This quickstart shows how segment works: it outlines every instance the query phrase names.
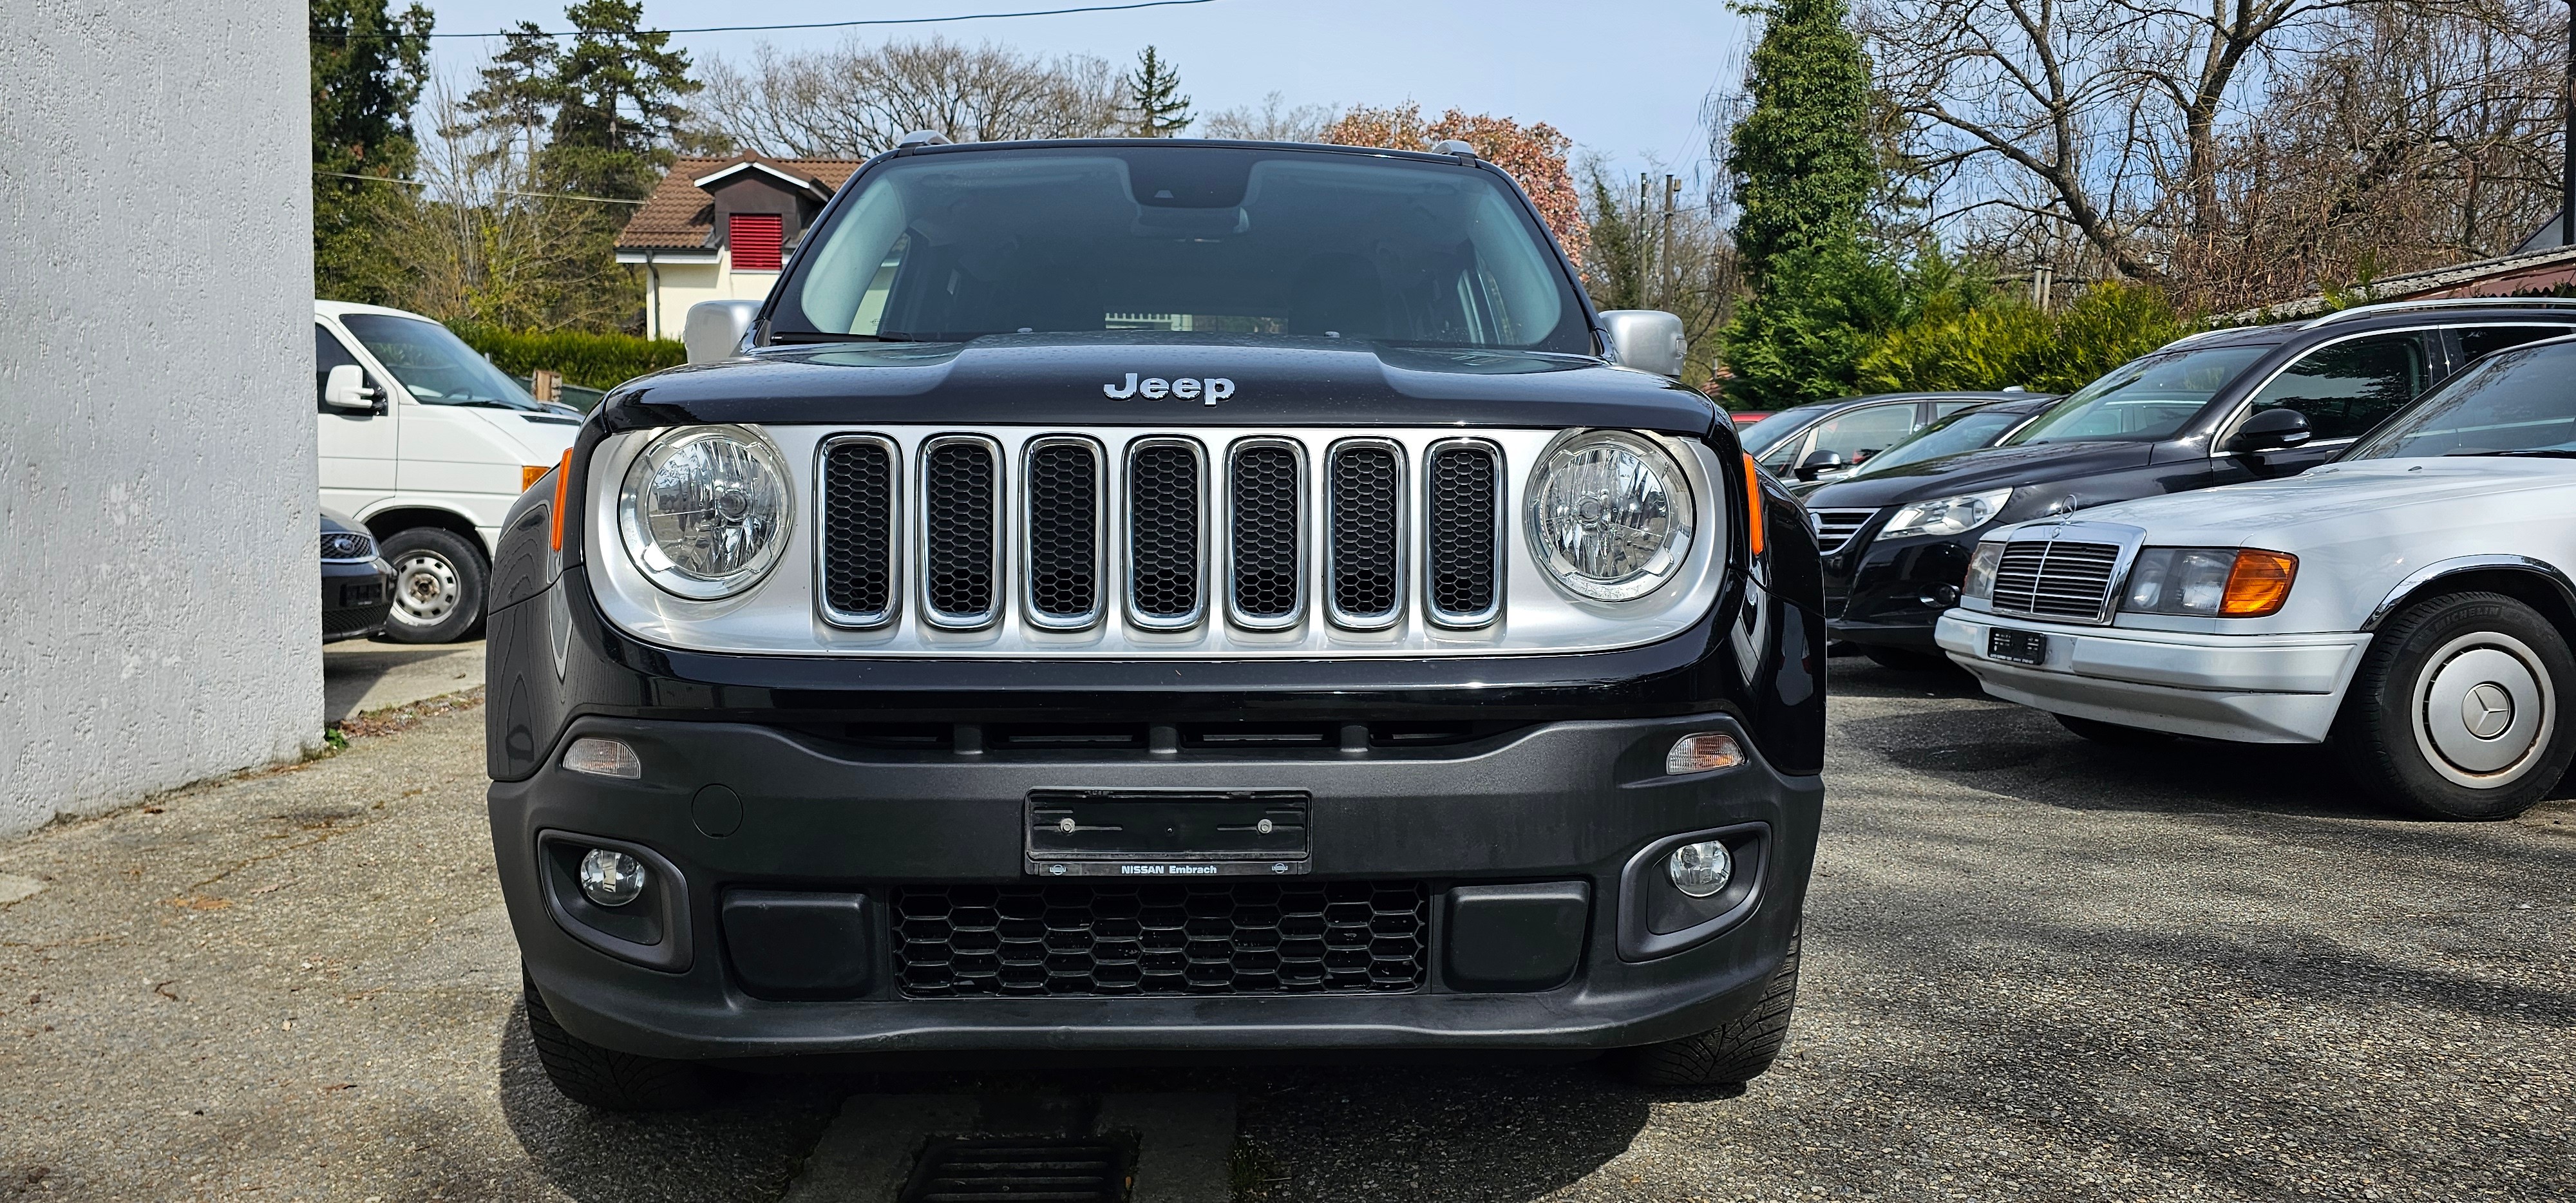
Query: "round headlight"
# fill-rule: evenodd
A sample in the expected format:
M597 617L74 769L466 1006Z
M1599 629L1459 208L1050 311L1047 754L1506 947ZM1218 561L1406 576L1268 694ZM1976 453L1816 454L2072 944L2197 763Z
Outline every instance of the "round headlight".
M1532 538L1544 566L1563 587L1581 597L1599 601L1622 601L1645 596L1679 573L1691 545L1693 505L1688 483L1672 458L1647 438L1623 432L1594 430L1571 437L1554 449L1539 466L1530 489Z
M716 599L740 593L759 581L783 557L792 521L792 497L779 454L761 437L740 427L692 427L662 436L638 456L625 475L617 514L623 540L632 561L656 586L686 599Z

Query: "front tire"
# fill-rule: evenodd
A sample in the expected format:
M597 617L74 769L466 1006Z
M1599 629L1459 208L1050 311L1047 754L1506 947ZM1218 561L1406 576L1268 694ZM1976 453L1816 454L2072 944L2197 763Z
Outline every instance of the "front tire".
M1800 960L1800 936L1793 935L1781 964L1759 1000L1749 1011L1716 1030L1628 1051L1624 1068L1630 1080L1650 1088L1738 1086L1765 1072L1783 1051L1794 1012Z
M548 1079L566 1098L598 1109L623 1112L683 1110L703 1105L711 1095L705 1069L694 1064L613 1051L584 1041L561 1028L532 982L524 985L525 1005L532 1046Z
M394 601L387 618L384 638L405 643L449 643L468 637L482 622L489 573L479 548L467 539L437 527L412 527L393 533L380 543L380 554L395 570Z
M2564 636L2532 607L2496 593L2464 593L2433 598L2405 609L2381 629L2362 660L2330 739L2363 787L2393 807L2427 819L2498 820L2518 816L2545 797L2576 759L2576 739L2568 735L2564 691L2576 684L2576 660Z

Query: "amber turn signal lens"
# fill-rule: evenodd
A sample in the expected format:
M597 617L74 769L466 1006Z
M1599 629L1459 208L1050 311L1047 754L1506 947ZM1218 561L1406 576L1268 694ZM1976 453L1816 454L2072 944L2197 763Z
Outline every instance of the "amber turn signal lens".
M556 469L557 477L551 512L551 549L561 551L569 471L574 451L566 449Z
M2264 617L2278 612L2286 602L2296 574L2297 558L2291 554L2255 549L2241 549L2237 554L2226 584L2220 607L2220 615L2230 617Z
M522 469L522 491L524 492L544 476L551 466L547 465L524 465Z
M1749 545L1749 553L1756 556L1763 555L1765 548L1764 521L1761 491L1756 462L1748 453L1742 457L1746 484Z

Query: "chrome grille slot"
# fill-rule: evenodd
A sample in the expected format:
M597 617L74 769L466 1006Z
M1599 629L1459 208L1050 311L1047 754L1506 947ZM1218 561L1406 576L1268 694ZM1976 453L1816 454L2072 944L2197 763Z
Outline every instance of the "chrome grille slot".
M1001 461L997 444L978 436L950 435L931 438L923 444L921 478L922 593L925 616L933 626L971 630L991 624L1000 614L1002 482Z
M1195 441L1177 438L1151 438L1132 443L1128 455L1127 487L1128 601L1131 621L1148 629L1179 629L1196 625L1204 614L1203 569L1205 558L1205 486L1204 453Z
M1502 547L1500 524L1504 486L1502 456L1496 447L1480 440L1446 440L1430 447L1425 471L1426 601L1431 621L1445 627L1470 628L1489 624L1499 613L1501 599Z
M824 616L835 624L856 627L879 627L893 618L899 593L896 586L898 562L897 504L900 457L893 443L876 435L836 436L824 444L820 462L822 531L818 546Z
M1996 611L2038 618L2097 623L2105 620L2110 594L2122 551L2118 544L2056 540L2020 540L2007 543L1999 560L1991 604Z
M1305 479L1303 451L1299 444L1284 439L1260 438L1237 441L1228 454L1227 610L1232 624L1249 629L1277 629L1295 625L1303 615L1306 577L1302 523Z
M1864 509L1860 510L1814 510L1810 515L1820 554L1832 555L1846 547L1875 514L1875 510Z
M1047 436L1028 443L1023 471L1024 604L1031 624L1050 629L1076 629L1089 626L1101 616L1104 572L1103 455L1097 442L1077 436Z
M1400 617L1403 597L1404 457L1401 446L1381 439L1350 439L1335 443L1327 454L1326 491L1326 574L1327 614L1336 625L1352 629L1379 629L1393 624Z

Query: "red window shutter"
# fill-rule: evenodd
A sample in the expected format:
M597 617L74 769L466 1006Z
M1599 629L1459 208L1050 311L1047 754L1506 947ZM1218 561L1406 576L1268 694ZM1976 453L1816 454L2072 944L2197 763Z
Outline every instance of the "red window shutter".
M781 269L782 249L782 218L778 215L735 214L729 217L728 236L733 271L776 271Z

